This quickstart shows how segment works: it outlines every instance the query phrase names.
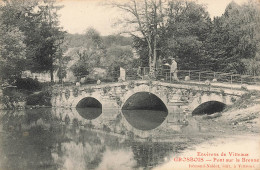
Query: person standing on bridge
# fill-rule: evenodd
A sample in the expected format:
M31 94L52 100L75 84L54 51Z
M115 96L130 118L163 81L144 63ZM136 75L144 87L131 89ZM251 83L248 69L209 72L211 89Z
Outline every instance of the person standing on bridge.
M171 77L172 75L172 80L177 80L175 81L179 82L179 80L177 76L177 61L176 63L175 58L172 58L171 62L170 71Z

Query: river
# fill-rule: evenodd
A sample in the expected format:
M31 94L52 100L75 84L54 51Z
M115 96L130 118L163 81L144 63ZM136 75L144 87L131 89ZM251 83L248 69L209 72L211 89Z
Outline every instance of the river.
M1 111L0 118L1 122L0 129L0 170L29 170L48 169L53 170L58 169L71 170L96 169L100 170L111 169L120 169L124 170L131 169L149 169L162 167L171 169L172 159L177 155L181 155L185 150L190 150L193 145L202 142L201 137L196 139L187 134L183 135L179 134L172 134L172 140L167 140L159 139L153 140L145 138L137 138L129 137L129 135L110 132L106 130L99 130L88 127L81 126L80 123L67 123L58 117L53 114L53 109L48 108L35 109L19 111ZM147 112L144 112L144 118L146 126L140 126L144 129L148 129L158 124L154 118L148 119ZM136 113L130 113L126 112L127 119L131 122L130 118L135 118ZM210 138L210 134L206 137L204 133L204 138ZM133 126L139 127L138 122ZM165 113L161 113L163 118ZM155 120L155 124L150 122ZM58 115L63 113L54 113Z

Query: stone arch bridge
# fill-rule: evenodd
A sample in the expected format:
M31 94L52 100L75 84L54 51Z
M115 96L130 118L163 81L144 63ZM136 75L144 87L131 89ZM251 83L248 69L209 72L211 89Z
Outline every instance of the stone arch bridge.
M148 130L152 130L164 125L180 122L185 116L204 114L209 114L222 111L226 105L230 105L245 93L246 91L240 88L234 89L230 89L229 87L211 86L203 84L181 83L176 84L156 81L144 80L137 80L118 83L95 85L74 86L70 86L55 88L53 92L52 102L52 106L57 109L70 110L61 115L65 120L65 115L69 116L72 119L76 118L84 123L90 123L98 125L107 124L112 121L116 121L120 118L119 122L123 123L126 128L140 132ZM123 114L133 110L141 110L158 111L165 112L161 121L154 128L148 129L143 127L139 128L132 124L128 119L127 114ZM90 113L90 115L84 115L84 108L90 108ZM91 109L98 108L92 111Z

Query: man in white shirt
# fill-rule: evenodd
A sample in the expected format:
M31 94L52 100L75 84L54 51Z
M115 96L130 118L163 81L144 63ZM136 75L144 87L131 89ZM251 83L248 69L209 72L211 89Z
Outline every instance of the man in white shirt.
M172 58L172 62L170 67L170 71L172 78L172 80L177 80L175 81L179 82L179 80L177 76L177 61L176 63L175 58Z

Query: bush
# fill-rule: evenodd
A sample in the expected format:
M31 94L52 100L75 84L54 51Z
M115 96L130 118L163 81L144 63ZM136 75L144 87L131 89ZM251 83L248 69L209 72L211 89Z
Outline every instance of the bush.
M100 78L101 82L107 83L111 82L115 82L115 79L111 78L102 78L101 80Z
M111 131L111 130L107 125L103 125L103 131L107 132L108 133L112 132Z
M103 88L104 95L105 94L107 94L111 89L111 87L109 86L107 86Z
M97 82L97 80L92 78L86 78L83 84L96 84Z
M31 78L18 78L15 83L14 85L18 87L17 88L22 90L33 91L31 92L37 91L42 89L42 87L41 83L37 80L35 80Z
M26 101L26 105L38 105L51 106L51 92L47 91L45 91L35 94L33 94L28 96Z
M76 97L80 94L78 93L80 93L78 88L76 87L74 87L73 90L73 96Z
M3 94L4 95L0 96L0 101L4 106L5 109L15 109L15 103L20 102L21 102L25 101L26 95L20 92L13 88L6 88L3 90Z

